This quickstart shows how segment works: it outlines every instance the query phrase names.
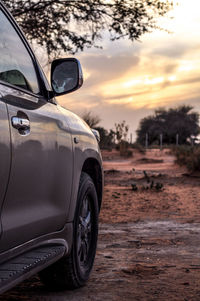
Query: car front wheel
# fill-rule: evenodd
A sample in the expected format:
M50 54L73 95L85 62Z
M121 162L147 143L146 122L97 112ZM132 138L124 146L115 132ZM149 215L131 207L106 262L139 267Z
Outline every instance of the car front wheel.
M98 233L98 203L96 191L93 181L88 174L82 173L81 175L78 194L77 203L74 221L73 238L73 243L71 252L69 256L63 258L51 266L40 272L40 277L44 284L45 284L52 289L72 289L80 287L84 285L88 279L92 268L95 257Z

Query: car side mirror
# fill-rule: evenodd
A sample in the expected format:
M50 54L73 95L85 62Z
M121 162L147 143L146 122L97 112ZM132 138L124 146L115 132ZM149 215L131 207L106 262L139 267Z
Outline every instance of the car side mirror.
M58 96L66 94L74 91L81 87L83 83L83 77L81 65L80 63L77 59L73 58L66 58L62 59L57 59L52 62L51 69L51 85L55 96Z

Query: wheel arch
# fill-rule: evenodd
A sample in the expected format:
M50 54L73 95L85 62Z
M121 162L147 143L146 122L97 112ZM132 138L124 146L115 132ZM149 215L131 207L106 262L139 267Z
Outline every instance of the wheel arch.
M88 174L92 179L94 183L96 189L98 200L99 209L100 211L102 201L103 191L103 177L102 168L98 161L96 159L92 158L87 158L84 163L82 168L82 172L84 172Z

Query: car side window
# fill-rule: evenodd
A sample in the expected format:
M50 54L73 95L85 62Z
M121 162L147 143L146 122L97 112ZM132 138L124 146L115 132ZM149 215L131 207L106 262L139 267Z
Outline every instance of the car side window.
M27 90L34 93L39 93L39 87L35 69L30 55L28 51L13 26L8 19L0 9L0 80L11 84Z

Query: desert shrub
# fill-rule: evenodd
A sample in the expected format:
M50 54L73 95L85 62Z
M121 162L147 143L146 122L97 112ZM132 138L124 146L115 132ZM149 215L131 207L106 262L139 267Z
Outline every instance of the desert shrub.
M119 154L122 156L128 158L133 156L133 151L129 149L125 150Z
M189 171L200 171L200 147L198 146L189 146L185 145L183 146L175 147L173 150L174 153L176 157L176 163L180 165L181 166L186 166Z
M120 156L127 157L132 157L133 153L133 151L129 149L129 143L127 141L121 140L119 144L119 146Z
M102 127L95 127L96 131L97 129L100 135L100 141L99 143L100 149L103 149L110 150L110 152L115 145L114 140L114 132L111 130L109 130L109 131Z
M123 154L124 150L125 150L129 148L129 143L126 141L122 140L121 142L115 145L115 148L118 152L119 150L121 154L121 151Z
M145 154L146 150L142 145L136 142L132 144L132 148L138 150L140 153Z

